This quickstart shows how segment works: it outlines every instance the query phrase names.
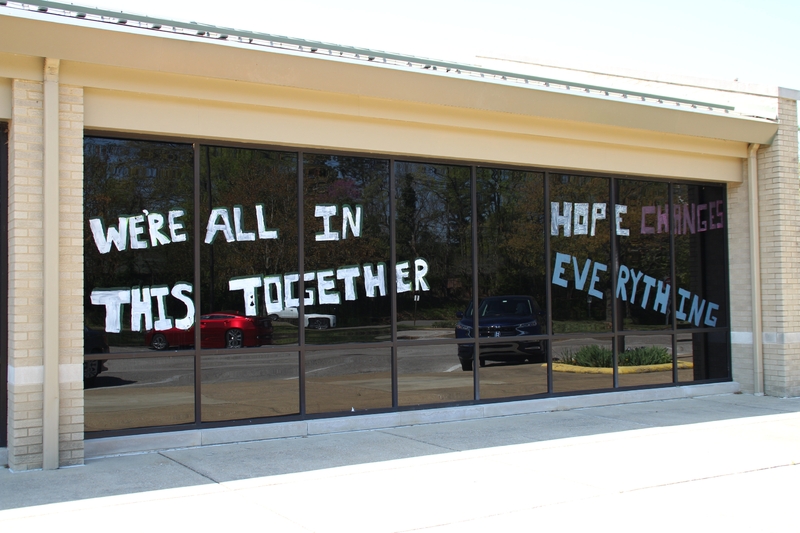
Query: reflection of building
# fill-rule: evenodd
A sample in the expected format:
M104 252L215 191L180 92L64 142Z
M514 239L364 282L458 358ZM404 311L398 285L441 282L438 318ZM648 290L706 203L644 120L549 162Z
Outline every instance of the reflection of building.
M153 446L171 430L204 430L210 424L295 423L327 416L373 411L395 414L404 410L594 390L736 380L746 392L800 395L799 283L794 262L798 220L796 91L634 81L523 65L512 75L501 62L482 69L399 56L134 17L98 22L96 9L77 13L3 7L0 40L0 120L7 124L8 152L0 153L8 196L8 293L8 350L0 367L8 394L8 451L11 468L24 469L82 463L86 439L153 433ZM122 287L128 295L120 307L124 323L135 306L144 324L149 312L158 320L159 297L174 307L172 288L178 281L200 287L198 314L210 300L259 312L264 293L259 277L274 275L285 300L316 299L338 326L318 331L275 320L273 344L234 351L186 349L154 354L129 330L109 337L108 370L83 388L84 308L95 285L84 262L104 260L86 237L91 216L112 224L126 217L128 234L147 246L125 251L141 279L110 278L105 288ZM491 364L472 373L456 371L455 316L476 283L480 295L533 295L546 311L550 355L640 347L673 353L673 361L693 364L659 373L570 378L537 365ZM101 143L141 149L138 162L156 186L171 178L173 202L195 207L186 223L191 245L182 252L151 211L88 212L86 182L123 201L132 181L108 181L84 160L85 148ZM342 207L323 221L313 210L322 206L364 206L363 235L328 242L314 236L346 233ZM209 210L220 209L221 236L211 246L202 243ZM694 205L681 226L695 231L663 232L677 212L668 205ZM280 239L260 239L261 212L264 230L277 229ZM476 339L479 345L501 344L500 336ZM626 305L609 305L612 293Z

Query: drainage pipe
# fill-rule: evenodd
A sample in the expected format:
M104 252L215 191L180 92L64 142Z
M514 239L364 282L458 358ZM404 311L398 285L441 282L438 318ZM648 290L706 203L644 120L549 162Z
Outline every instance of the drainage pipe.
M753 374L754 391L755 395L764 395L764 387L763 342L762 326L761 271L759 209L757 163L757 152L760 144L750 144L748 150L747 172L748 182L750 245L750 264L751 286L752 314Z

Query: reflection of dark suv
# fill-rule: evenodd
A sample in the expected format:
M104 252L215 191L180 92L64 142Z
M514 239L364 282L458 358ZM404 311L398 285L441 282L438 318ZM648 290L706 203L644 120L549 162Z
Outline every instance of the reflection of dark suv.
M92 330L85 326L84 331L84 354L90 354L109 353L109 348L104 333ZM105 366L106 360L84 360L83 366L84 380L86 382L93 380L101 371L106 370Z
M542 333L541 325L544 314L534 299L529 296L495 296L482 299L479 304L478 314L479 336L488 338L505 337L516 337L526 335L538 335ZM531 362L544 362L546 358L541 341L522 341L509 339L509 342L491 343L481 344L479 362L483 367L486 360L504 361L513 360L527 360ZM456 339L473 338L473 308L471 302L466 311L457 313L459 320L455 329ZM473 367L473 344L458 344L458 354L463 370L470 371Z

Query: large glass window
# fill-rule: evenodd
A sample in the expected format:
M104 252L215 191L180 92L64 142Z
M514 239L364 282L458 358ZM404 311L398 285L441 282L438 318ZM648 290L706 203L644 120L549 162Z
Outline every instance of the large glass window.
M389 165L387 160L312 154L305 154L303 168L305 244L305 304L306 342L310 344L330 344L384 340L390 335L391 313L388 266L390 262Z
M691 330L726 327L728 323L726 261L727 254L726 245L724 192L720 186L673 185L673 213L675 224L675 257L677 286L675 315L678 329ZM691 349L680 350L681 358L692 366L692 380L723 378L730 375L728 353L722 349L720 335L700 333L692 333ZM688 347L684 334L679 339L679 344ZM689 376L685 373L678 373L682 380Z
M85 347L86 429L93 436L164 426L198 427L227 421L286 420L479 401L730 379L724 186L638 178L396 160L392 158L86 136L85 145Z
M473 398L473 380L461 374L461 369L471 370L474 350L473 344L425 344L432 339L466 338L463 325L457 317L466 310L472 298L472 225L471 172L469 167L403 162L396 162L395 167L396 222L396 259L397 324L398 338L409 343L398 350L398 391L400 405L411 405Z
M480 345L478 362L482 368L480 376L480 397L484 399L533 395L547 392L546 341L542 337L547 331L545 308L546 298L546 275L544 189L544 174L540 173L494 169L478 169L477 183L479 303L477 316ZM462 327L472 327L473 314L471 306L460 323Z

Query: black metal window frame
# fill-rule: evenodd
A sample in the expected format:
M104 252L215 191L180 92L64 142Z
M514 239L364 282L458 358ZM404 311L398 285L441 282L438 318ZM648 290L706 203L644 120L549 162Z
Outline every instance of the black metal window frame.
M396 215L395 162L453 165L470 168L472 212L472 302L475 309L479 302L478 277L477 170L492 169L542 173L544 177L544 195L545 207L549 205L551 176L564 174L608 179L609 199L615 199L618 180L632 180L667 183L669 192L669 225L674 229L673 185L696 185L720 187L727 206L727 187L725 183L716 183L586 171L577 169L558 169L513 165L485 164L451 159L385 156L381 154L319 149L299 149L276 145L179 138L145 135L123 135L118 132L85 131L85 137L172 143L191 145L194 153L194 286L199 287L201 274L200 247L201 238L200 201L200 151L204 145L291 153L297 155L298 294L304 294L304 275L303 155L308 154L382 159L389 162L390 258L387 262L389 294L391 305L391 340L365 343L306 344L305 328L299 328L298 344L237 349L236 354L257 354L296 351L298 356L299 388L299 414L225 421L202 422L202 401L201 357L205 355L223 355L230 352L224 349L200 349L200 328L195 328L195 344L193 348L174 352L124 352L85 355L85 360L140 359L190 356L194 358L194 399L195 423L86 432L86 439L204 428L224 427L350 416L352 413L340 412L307 414L305 398L305 354L328 349L369 348L391 348L392 407L361 410L357 414L396 412L467 405L498 403L528 399L578 395L625 390L659 388L692 384L732 381L730 343L726 345L727 377L679 382L677 368L677 334L722 333L730 335L730 318L728 261L724 261L725 288L724 305L727 327L677 328L676 309L677 284L671 284L670 312L672 317L670 329L636 330L636 336L670 335L672 340L673 366L672 383L635 386L620 386L618 376L618 341L633 332L621 329L617 306L612 305L612 329L608 332L553 334L551 243L550 232L550 209L545 208L544 219L545 237L546 321L548 333L528 338L547 342L547 392L533 395L486 399L480 398L480 365L473 364L474 397L469 401L401 406L398 400L398 350L405 347L432 345L457 345L457 339L431 339L423 341L397 338L397 297L394 266L396 261ZM613 388L553 392L552 341L590 337L611 342L613 358ZM619 265L613 224L609 224L611 259L608 272L613 296ZM670 230L670 262L672 280L676 279L675 232ZM195 323L199 323L201 311L201 290L194 293ZM493 340L476 337L474 341L474 362L482 344L490 344ZM724 220L723 237L726 258L728 248L727 209ZM300 325L304 319L304 311L302 305L298 309ZM473 317L475 331L478 326L477 312Z

